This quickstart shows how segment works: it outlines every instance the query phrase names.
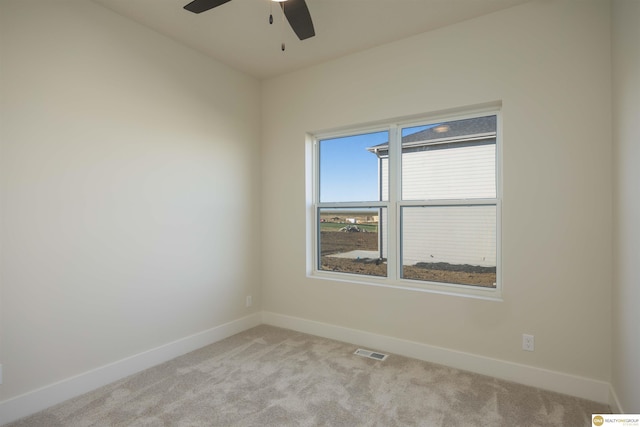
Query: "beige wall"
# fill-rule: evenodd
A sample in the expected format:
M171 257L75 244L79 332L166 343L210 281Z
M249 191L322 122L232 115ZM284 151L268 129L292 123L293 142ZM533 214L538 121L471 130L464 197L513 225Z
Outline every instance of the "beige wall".
M243 306L246 294L254 294L253 313L260 309L606 381L611 381L626 412L640 412L637 327L638 275L633 269L638 252L638 105L638 4L633 0L614 0L612 34L609 2L597 0L537 1L259 83L86 1L38 2L0 0L0 359L4 372L0 401L252 313ZM503 102L504 158L503 248L504 302L496 302L311 279L305 276L304 133L494 101ZM613 37L614 79L614 157L611 143L611 33ZM536 335L536 352L520 350L522 332ZM612 264L616 273L611 305Z
M623 410L628 413L640 413L640 273L638 266L640 251L640 124L640 52L638 45L640 38L640 2L633 0L613 0L613 44L613 116L615 196L614 201L614 258L613 317L613 385Z
M263 308L270 312L307 319L606 381L610 379L612 183L610 84L610 11L608 1L536 1L268 80L263 85ZM307 278L305 272L305 133L495 101L503 101L503 254L504 302L497 302ZM535 334L536 352L521 351L521 333Z
M254 294L254 311L259 309L259 269L247 267L247 261L259 259L258 147L260 117L259 82L192 51L88 1L34 1L2 0L0 7L1 68L0 87L0 118L2 223L0 360L4 373L0 401L247 315L245 295Z

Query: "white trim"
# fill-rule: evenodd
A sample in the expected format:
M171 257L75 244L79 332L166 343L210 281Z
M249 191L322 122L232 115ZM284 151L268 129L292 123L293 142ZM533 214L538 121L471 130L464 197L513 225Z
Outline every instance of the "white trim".
M401 239L400 208L399 204L402 185L401 167L402 149L401 128L397 125L391 125L389 133L387 174L388 184L387 198L389 202L389 207L387 210L386 233L385 235L382 222L379 222L378 231L386 239L387 245L387 275L388 279L384 282L388 284L391 281L398 281L400 277L401 266L400 265L402 244ZM380 247L381 254L384 254L383 247Z
M306 243L305 247L311 249L306 251L306 271L309 276L316 268L314 264L317 257L317 242L318 222L316 209L313 202L318 199L317 195L319 190L318 185L319 180L317 175L319 172L315 166L312 168L305 167L305 188L306 220ZM315 165L318 157L317 141L312 135L307 134L305 140L305 165Z
M263 312L263 323L271 325L363 346L377 350L414 358L523 384L570 395L603 403L610 404L612 388L607 382L546 369L468 353L368 332L270 312Z
M395 290L399 289L408 291L425 292L459 297L501 302L503 301L502 295L496 288L472 287L468 285L452 284L444 284L436 282L430 282L405 279L400 279L393 281L385 277L369 276L364 276L360 274L317 270L312 272L308 271L307 277L311 279L324 280L369 286L377 286Z
M613 385L610 385L609 398L609 399L608 403L611 409L612 413L617 414L623 414L625 413L619 400L614 388L613 389Z
M488 198L476 199L447 199L425 200L411 200L398 202L401 207L419 207L430 206L437 207L460 206L466 206L489 205L493 206L497 205L499 199L495 198L492 199Z
M496 256L498 261L496 264L496 290L501 298L504 288L502 270L503 262L502 239L503 227L502 212L503 190L503 182L502 178L503 174L503 146L502 109L501 107L496 115L496 166L496 197L497 201L496 208Z
M389 203L384 201L367 201L365 202L320 202L316 204L316 209L346 209L381 208L387 208Z
M123 378L226 338L261 324L261 313L256 313L183 338L89 371L0 402L0 425L14 421Z
M374 349L456 368L595 401L608 404L613 413L624 413L623 409L613 387L607 382L463 352L373 333L271 312L253 314L155 348L0 402L0 425L14 421L123 378L262 324L285 328L322 337L365 346Z
M371 124L324 131L307 133L305 138L306 230L306 277L316 279L329 279L335 281L387 287L397 289L439 293L458 296L502 301L502 204L502 101L479 104L473 107L441 111L435 113L380 121ZM401 278L402 242L402 223L401 208L407 206L496 205L496 280L494 289L464 284L443 283L415 280L406 280ZM490 115L496 116L496 131L479 135L485 138L490 135L496 138L495 180L496 192L494 199L449 199L402 200L402 129L417 126L482 117ZM321 202L320 197L320 168L319 141L323 140L384 131L388 132L388 200L348 202ZM387 277L377 277L354 273L324 271L319 268L320 249L318 209L362 208L387 208L387 229L384 237L387 243ZM381 222L378 231L383 232ZM447 142L446 138L437 141Z

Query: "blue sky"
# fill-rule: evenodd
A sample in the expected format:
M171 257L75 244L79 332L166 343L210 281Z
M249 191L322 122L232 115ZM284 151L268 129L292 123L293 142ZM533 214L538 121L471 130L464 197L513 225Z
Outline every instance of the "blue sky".
M320 202L374 201L379 200L378 168L378 157L366 149L389 141L389 135L387 131L345 137L321 140L320 145ZM430 126L419 126L421 127L405 128L402 133L405 136L423 130Z
M365 149L388 141L388 131L379 132L339 138L320 140L320 201L325 202L366 201L375 201L379 199L378 176L378 157Z

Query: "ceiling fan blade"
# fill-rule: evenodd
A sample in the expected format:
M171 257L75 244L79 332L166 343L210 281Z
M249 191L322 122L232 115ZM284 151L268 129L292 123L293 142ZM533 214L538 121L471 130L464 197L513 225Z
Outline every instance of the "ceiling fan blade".
M194 13L198 14L216 7L226 3L231 0L195 0L184 6L184 9Z
M307 6L304 0L287 0L287 1L280 3L286 17L294 31L300 40L304 40L311 37L315 36L315 32L312 20Z

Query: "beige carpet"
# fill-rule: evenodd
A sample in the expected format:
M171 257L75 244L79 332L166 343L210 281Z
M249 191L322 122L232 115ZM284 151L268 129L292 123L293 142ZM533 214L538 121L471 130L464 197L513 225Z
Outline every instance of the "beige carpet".
M564 426L591 426L591 414L608 412L609 408L605 405L391 354L385 361L372 360L352 354L357 346L263 325L247 331L10 424L14 427L31 426L53 427L58 426Z

